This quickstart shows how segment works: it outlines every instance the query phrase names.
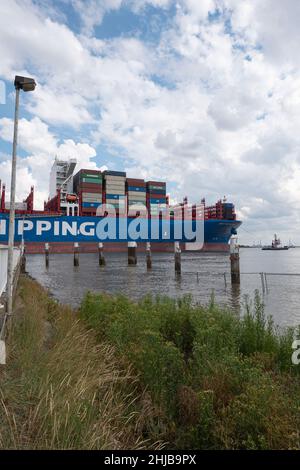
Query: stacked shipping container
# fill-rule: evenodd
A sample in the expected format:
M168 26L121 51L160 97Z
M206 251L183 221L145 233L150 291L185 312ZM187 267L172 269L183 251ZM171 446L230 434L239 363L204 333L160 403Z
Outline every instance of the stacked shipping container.
M166 209L167 200L166 191L166 182L149 181L146 185L147 191L147 207L150 215L157 216L160 212L164 212Z
M127 178L126 183L126 192L128 203L128 209L129 215L133 209L135 214L137 212L143 213L146 209L146 184L143 179L139 179Z
M102 204L103 196L103 178L101 172L96 170L81 170L73 177L73 188L74 192L78 195L79 199L80 209L80 215L85 216L91 216L96 215L97 208Z
M105 197L104 202L111 205L115 208L116 212L120 214L125 214L125 188L126 174L125 172L111 171L104 171L104 179Z
M147 208L149 214L155 216L166 210L167 205L166 186L166 182L150 181L146 183L143 179L131 178L126 178L126 173L117 171L106 171L103 173L97 170L90 170L82 169L73 177L73 191L79 196L80 215L85 216L92 216L96 215L97 208L103 203L109 204L113 206L118 214L125 214L128 208L129 213L134 208L134 216L137 212L143 214Z

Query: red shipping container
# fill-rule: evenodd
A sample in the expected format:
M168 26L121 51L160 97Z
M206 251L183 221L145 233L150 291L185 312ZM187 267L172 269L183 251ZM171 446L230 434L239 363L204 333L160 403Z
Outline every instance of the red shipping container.
M87 183L80 185L78 188L78 192L85 192L98 193L102 193L102 186L92 184L88 184Z
M147 200L154 199L162 199L166 200L167 199L165 194L156 194L147 192L146 194L146 198Z
M126 183L129 186L146 187L146 184L144 180L140 179L127 178Z
M166 187L166 183L164 182L151 181L147 181L147 185L149 185L158 186L164 188Z

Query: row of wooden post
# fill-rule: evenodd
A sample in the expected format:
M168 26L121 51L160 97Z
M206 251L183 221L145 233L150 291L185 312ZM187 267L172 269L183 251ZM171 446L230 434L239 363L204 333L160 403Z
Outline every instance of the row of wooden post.
M231 241L230 248L231 274L231 279L233 284L240 284L240 266L239 247L234 237ZM137 242L128 242L128 265L133 266L137 265ZM181 274L181 250L179 242L175 242L174 245L175 267L175 273L179 275ZM151 271L152 267L151 242L146 244L146 259L147 269ZM104 253L103 243L99 243L98 247L99 257L99 266L105 266L106 264ZM74 242L74 266L79 267L79 244ZM45 262L47 269L49 266L49 244L45 243Z
M131 266L137 265L137 242L128 242L128 265ZM179 242L175 242L174 246L175 256L175 271L177 274L181 274L181 251ZM146 245L146 259L147 269L150 270L152 269L152 264L151 243L148 242ZM105 266L106 264L104 254L104 250L103 243L99 243L98 247L99 259L99 266ZM74 242L74 266L77 267L79 266L79 244ZM47 269L49 266L49 243L45 243L45 263Z

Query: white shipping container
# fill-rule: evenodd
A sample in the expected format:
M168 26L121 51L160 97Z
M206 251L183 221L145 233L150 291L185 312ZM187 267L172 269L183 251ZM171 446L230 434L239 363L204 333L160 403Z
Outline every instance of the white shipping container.
M108 188L112 188L125 190L125 184L121 183L122 184L113 183L109 183L111 182L107 183L105 187Z
M146 193L141 193L133 191L128 191L128 198L139 200L146 200Z
M124 182L125 185L126 177L114 176L107 175L106 177L105 175L105 181L109 182L113 182L120 183Z
M147 209L145 205L139 204L131 204L133 205L129 205L128 209L131 210L129 209L133 210L133 209L138 211L145 210Z
M82 197L89 198L97 197L101 197L102 199L102 195L101 191L100 193L93 193L83 192L82 195Z
M125 206L125 202L124 200L112 199L106 199L106 203L109 204L124 206Z
M112 188L106 188L106 195L112 195L125 196L125 190Z
M93 202L102 203L102 197L100 198L82 198L82 202Z

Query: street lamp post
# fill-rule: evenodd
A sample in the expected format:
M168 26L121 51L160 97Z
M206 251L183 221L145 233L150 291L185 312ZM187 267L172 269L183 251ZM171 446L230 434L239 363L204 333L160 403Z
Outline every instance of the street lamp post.
M9 233L8 250L7 273L7 303L6 318L12 315L13 297L13 256L14 246L15 224L15 202L16 180L17 149L18 128L19 112L19 105L20 89L25 92L34 91L36 84L34 79L19 76L16 76L14 83L16 93L14 127L13 150L12 159L11 183L10 198Z

